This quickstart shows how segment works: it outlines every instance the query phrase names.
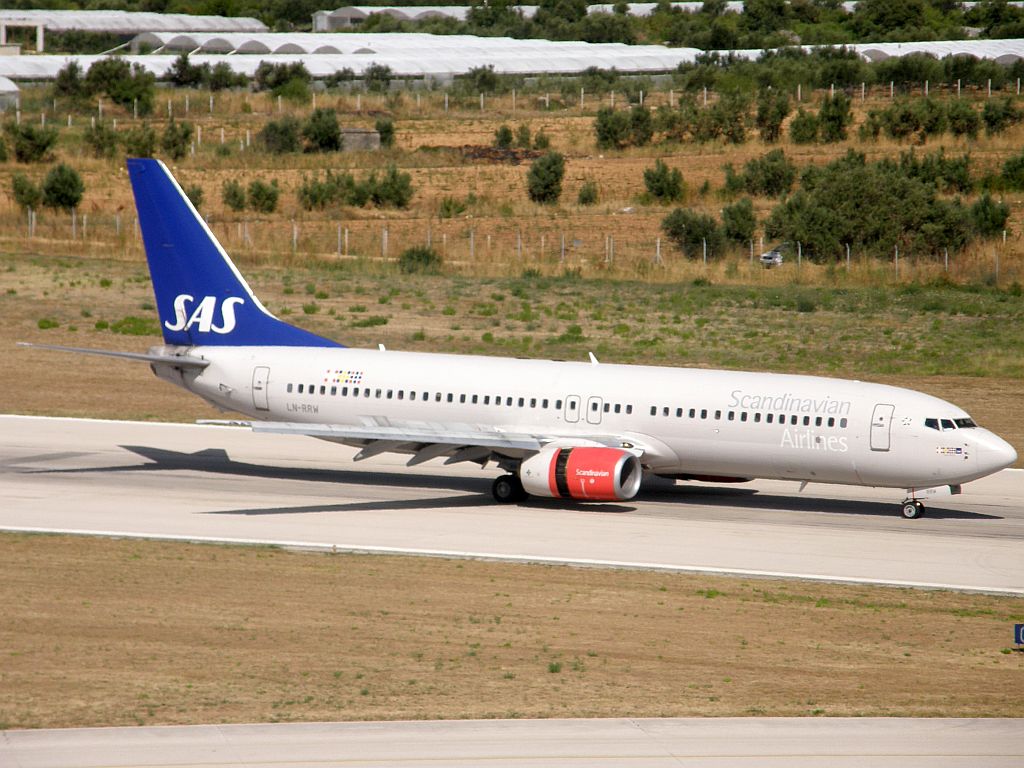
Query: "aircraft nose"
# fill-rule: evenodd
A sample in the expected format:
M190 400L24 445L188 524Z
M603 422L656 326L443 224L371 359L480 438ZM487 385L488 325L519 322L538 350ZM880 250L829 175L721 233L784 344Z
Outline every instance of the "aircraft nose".
M1018 455L1013 446L998 436L990 433L980 440L978 446L978 458L980 467L990 472L995 472L1010 466L1017 461Z

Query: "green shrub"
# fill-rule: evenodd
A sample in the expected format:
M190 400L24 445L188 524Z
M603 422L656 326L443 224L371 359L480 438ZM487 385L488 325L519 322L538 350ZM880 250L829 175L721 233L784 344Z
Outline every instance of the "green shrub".
M756 217L752 202L749 198L744 198L722 209L723 231L726 238L741 243L746 243L753 239L756 226Z
M598 149L621 149L628 145L630 137L630 117L628 113L616 111L610 107L602 107L596 115L594 127Z
M653 120L649 109L642 106L635 106L630 110L629 117L629 141L634 146L644 146L650 143L653 136Z
M390 86L390 82L393 77L393 72L389 66L373 63L363 71L363 81L367 90L371 92L384 92L388 90Z
M193 126L187 122L179 123L172 117L166 126L161 138L161 147L173 160L179 160L188 153L193 133Z
M532 138L529 126L525 124L521 124L517 129L515 135L515 143L518 148L525 149L530 149L532 144Z
M582 206L591 205L598 203L598 185L593 181L588 179L581 187L578 194L577 203Z
M370 200L378 207L385 207L406 208L409 204L413 195L410 174L398 171L396 165L390 164L382 177L378 179L376 172L372 173L367 182Z
M37 327L41 330L47 330L59 327L59 322L51 318L42 318L37 321Z
M955 136L966 136L973 139L977 137L981 123L981 118L975 109L966 101L958 100L950 102L947 106L947 118L950 130Z
M40 187L32 182L23 174L17 172L12 179L12 190L15 201L23 210L28 209L38 209L42 200L42 191Z
M273 213L276 209L279 197L279 190L277 180L273 178L269 184L258 179L250 182L247 192L248 204L251 209L263 213Z
M465 212L467 206L463 202L452 196L446 196L442 198L439 208L438 216L442 219L455 217Z
M289 63L273 63L261 61L255 72L254 80L257 90L269 90L274 91L284 86L291 81L298 81L307 85L311 82L312 78L307 68L301 62Z
M192 205L198 210L202 204L204 193L202 187L197 184L192 184L185 188L184 190Z
M564 157L558 152L549 152L533 161L527 175L527 189L528 195L532 201L544 204L555 204L560 197L565 169Z
M783 122L790 112L789 98L784 91L769 88L763 90L759 96L755 120L761 139L766 143L775 143L781 138L781 130Z
M818 128L820 140L825 143L833 143L845 140L847 136L847 128L853 120L849 99L843 92L838 92L834 96L828 97L824 100L818 114Z
M986 132L990 135L996 135L1005 131L1008 127L1022 121L1022 112L1016 108L1010 97L1005 97L1001 99L991 99L987 100L982 112L982 118L986 127Z
M56 143L58 138L58 132L56 128L50 126L46 127L37 126L27 123L17 124L12 122L5 124L4 131L11 143L16 161L23 163L29 163L40 162L48 158L50 151Z
M102 121L98 121L86 128L83 134L83 140L96 158L110 158L116 154L118 146L118 133L111 127Z
M750 160L745 164L742 179L743 187L749 194L776 197L787 194L790 190L796 177L797 170L795 165L789 160L781 149L774 149L760 158ZM727 189L730 184L727 177Z
M382 316L369 316L352 322L350 327L357 328L363 328L387 325L389 318Z
M124 134L124 146L127 156L132 157L144 158L153 156L155 152L156 142L156 134L153 128L146 124L144 124L128 131Z
M338 152L343 148L343 140L335 109L319 108L314 110L302 127L302 136L306 141L305 152Z
M551 143L551 141L549 136L541 130L537 132L534 138L533 148L537 150L549 150Z
M222 200L225 205L235 211L241 211L245 209L247 203L245 190L237 179L229 179L224 182L222 186Z
M790 124L789 130L790 138L795 144L808 144L818 142L819 126L818 118L814 113L806 112L803 108L799 108L797 114L793 119Z
M142 318L135 316L127 316L119 320L111 323L109 327L110 331L118 334L136 336L158 336L160 332L153 320L149 318Z
M114 102L128 110L132 110L137 106L139 115L147 115L152 112L155 95L155 77L138 64L131 65L119 56L107 56L99 59L91 65L85 77L85 85L90 95L105 94Z
M381 148L389 148L393 147L395 139L395 131L394 122L388 118L378 118L375 123L375 128L379 135Z
M708 215L698 213L690 209L678 208L663 219L662 229L671 242L681 249L688 258L702 258L706 242L708 257L716 256L724 250L724 236L716 221Z
M298 152L300 148L300 125L298 120L291 116L286 116L278 120L269 122L263 127L258 135L260 141L268 152L275 154Z
M667 204L682 199L684 190L683 179L681 170L670 168L659 158L653 168L645 169L643 173L644 183L648 194L657 201Z
M991 237L999 234L1006 228L1006 224L1011 210L1005 202L993 200L986 191L971 207L970 214L975 232L982 237Z
M70 211L79 205L84 193L84 184L79 174L68 165L61 163L49 171L44 180L42 187L42 201L45 206Z
M440 269L442 260L439 254L431 248L426 246L417 246L404 250L399 257L398 264L400 271L407 274L414 273L437 273Z
M494 148L505 150L512 147L514 137L511 128L507 125L503 124L495 131Z

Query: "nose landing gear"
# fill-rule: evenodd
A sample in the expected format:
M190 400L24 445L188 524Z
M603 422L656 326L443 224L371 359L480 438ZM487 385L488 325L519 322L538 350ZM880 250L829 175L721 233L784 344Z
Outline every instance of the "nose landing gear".
M914 498L910 498L903 501L901 505L901 514L904 519L916 519L924 515L925 509L924 503Z

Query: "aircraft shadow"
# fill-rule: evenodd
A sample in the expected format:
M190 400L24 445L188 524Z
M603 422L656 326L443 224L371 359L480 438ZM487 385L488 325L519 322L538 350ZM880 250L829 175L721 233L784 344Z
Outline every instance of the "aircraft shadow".
M717 502L735 508L753 510L821 513L887 517L892 518L897 514L897 503L902 497L902 492L896 489L891 502L816 497L802 494L786 495L765 493L749 488L680 485L672 489L658 489L638 494L635 500L686 505L713 505ZM1005 518L998 515L926 505L925 519L947 519L1000 520Z
M342 468L323 469L256 464L234 460L222 448L212 448L190 453L148 446L121 445L123 449L147 459L149 463L75 469L26 470L34 474L80 474L122 472L191 471L235 476L323 483L457 491L474 494L466 497L443 497L432 499L393 500L274 508L248 508L207 513L248 515L295 514L315 512L458 508L490 504L490 477L471 478L443 474L431 475L406 473L353 471ZM889 503L872 501L818 498L808 495L765 494L753 488L679 485L671 488L642 491L633 501L685 506L708 505L753 510L803 512L894 517L897 499ZM563 500L532 498L522 506L597 513L620 513L638 511L634 504L602 504L567 502ZM926 519L1004 519L997 515L929 506Z

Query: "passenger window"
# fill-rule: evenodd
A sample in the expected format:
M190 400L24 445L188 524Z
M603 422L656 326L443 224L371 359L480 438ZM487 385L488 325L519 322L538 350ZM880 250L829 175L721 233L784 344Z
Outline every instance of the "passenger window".
M835 426L835 418L833 417L829 417L827 422L827 426L831 428Z
M677 418L681 418L683 414L683 409L681 408L677 408L676 411L676 416Z
M400 400L404 399L404 392L403 390L399 390L398 393L398 399Z
M343 387L342 390L342 396L348 396L348 389L347 387Z
M633 408L634 407L630 404L626 406L626 413L631 415Z
M537 400L536 398L531 398L530 401L530 407L532 408L536 408Z
M382 390L378 388L375 392L375 398L380 399L382 395Z
M453 403L454 401L454 397L453 393L448 393L447 396L447 402L449 403Z
M490 396L488 396L490 395L484 396L483 404L485 405L489 405L490 403Z
M511 396L507 397L506 398L506 406L511 407L513 404L513 399Z
M441 392L437 392L436 394L435 392L435 402L441 402L442 400L442 394Z
M316 390L316 389L315 385L311 384L307 386L307 392L310 394L315 394Z
M525 404L525 398L521 397L519 398L518 399L518 407L522 408Z
M386 399L392 399L393 397L393 390L388 389L386 393Z
M689 411L688 415L691 419L695 418L696 412L695 408L694 410L692 407Z
M610 403L605 402L603 408L603 412L605 413L609 413L611 407Z
M423 392L422 395L422 401L426 402L427 401L429 400L429 393L427 392Z
M478 395L474 394L471 399L472 404L477 404L478 402Z
M846 428L848 424L848 422L847 418L843 417L840 421L840 428Z
M708 412L705 408L701 410L700 418L703 419L707 419L708 413Z
M670 408L666 406L664 407L663 408L663 416L667 417L670 413Z
M804 416L803 419L803 426L809 426L810 424L810 417L808 416Z
M545 398L545 399L542 400L542 408L547 409L549 406L549 400Z
M460 394L459 400L460 404L464 404L466 401L466 395L464 394Z
M367 398L371 397L370 392L371 392L369 388L364 388L363 392L363 396Z
M326 393L326 387L325 385L321 385L320 388L320 393L321 395L325 395Z
M304 391L304 386L303 384L299 384L297 389L299 394L302 394Z
M754 422L756 423L760 423L761 421L761 414L757 411L754 415Z
M558 411L562 409L562 401L563 400L559 399L555 401L555 407ZM573 408L574 410L574 405Z
M729 410L728 415L728 419L729 421L733 421L735 417L735 412Z
M822 426L823 421L822 417L818 416L815 420L815 426L819 427Z
M615 404L614 407L614 413L619 414L621 411L621 404Z
M335 386L331 386L330 390L330 394L333 396L337 396L337 387Z
M722 415L722 413L720 410L716 410L715 413L714 417L716 420L720 420Z
M655 406L651 406L650 411L650 415L654 417L657 413L657 407Z
M292 393L293 389L293 385L292 383L288 383L286 389L287 393Z
M766 423L770 423L769 424L773 423L773 420L774 414L770 413L769 412L766 416Z
M798 423L799 417L796 415L791 415L790 420L790 424L793 425L797 425Z
M740 417L741 422L746 422L747 420L747 416L748 416L747 412L742 412L740 416Z

